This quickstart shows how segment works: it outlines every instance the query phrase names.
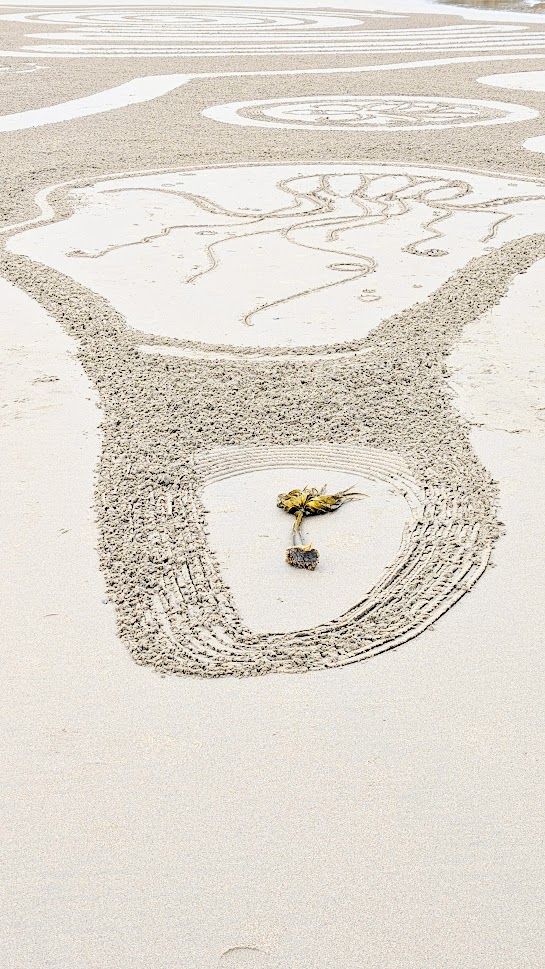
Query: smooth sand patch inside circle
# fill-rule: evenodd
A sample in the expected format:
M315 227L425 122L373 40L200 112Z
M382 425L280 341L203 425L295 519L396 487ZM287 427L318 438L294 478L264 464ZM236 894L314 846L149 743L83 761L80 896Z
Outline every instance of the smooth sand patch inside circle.
M206 510L210 544L216 555L221 571L243 621L253 632L285 632L314 627L338 617L359 601L397 555L410 508L404 499L388 487L387 483L348 472L334 472L331 468L294 466L256 470L210 483L203 489L202 498ZM292 517L276 507L276 495L307 484L319 487L325 482L329 493L352 487L368 496L348 503L334 513L306 519L303 526L305 542L310 542L319 550L320 562L315 573L292 569L285 561L285 550L291 543Z

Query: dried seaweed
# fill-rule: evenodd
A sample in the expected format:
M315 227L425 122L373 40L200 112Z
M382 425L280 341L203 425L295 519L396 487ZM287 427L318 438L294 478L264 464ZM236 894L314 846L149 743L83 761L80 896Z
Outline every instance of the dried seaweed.
M356 492L349 488L331 495L325 494L325 484L320 490L306 486L301 490L295 489L287 493L278 495L277 507L296 517L292 528L293 542L292 547L286 551L286 560L292 567L307 569L313 571L318 566L319 552L309 544L303 544L302 525L304 517L328 513L337 510L343 503L366 495ZM295 543L298 537L301 544Z

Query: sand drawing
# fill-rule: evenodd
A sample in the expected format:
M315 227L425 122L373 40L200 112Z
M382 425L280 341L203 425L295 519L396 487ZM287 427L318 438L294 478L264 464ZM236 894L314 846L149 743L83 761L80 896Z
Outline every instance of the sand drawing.
M95 185L56 189L46 200L52 214L11 235L5 256L12 274L79 342L81 362L99 390L104 411L103 448L97 490L102 565L117 609L120 634L137 660L166 672L243 675L341 665L368 657L413 638L467 592L485 568L496 536L495 488L470 447L466 427L451 406L444 361L467 325L497 303L513 278L543 254L543 241L536 233L545 213L545 184L514 179L396 166L313 165L194 170L150 175L116 176ZM283 468L323 470L322 480L338 491L352 475L360 491L396 501L398 534L384 530L384 553L342 612L301 626L280 609L267 628L255 632L229 587L206 526L208 498L217 482ZM210 286L220 286L229 323L223 344L222 321L204 331ZM143 306L144 290L164 272L175 284L154 320L155 291ZM243 301L229 306L226 281L243 258L253 270L240 276ZM197 353L205 338L230 354L229 362ZM325 305L328 317L350 319L350 334L340 325L325 334L320 322ZM260 566L249 549L246 576L250 588ZM194 357L170 356L168 350L192 345ZM388 297L395 263L398 283L395 303ZM345 527L351 506L331 516ZM365 501L357 514L371 514L374 503ZM262 304L251 280L262 280ZM403 288L404 259L412 287ZM305 391L309 380L315 389L312 405ZM220 543L231 538L214 525ZM288 264L296 268L285 283Z
M323 352L363 338L382 320L428 295L473 256L484 253L490 244L510 239L525 226L538 228L545 212L543 188L536 184L530 192L525 184L437 170L354 165L321 165L239 167L115 178L68 191L73 214L61 222L31 232L12 246L24 244L26 254L46 262L111 302L133 328L146 334L146 344L231 351L234 346L255 353L298 353L303 348ZM390 285L395 270L396 288Z
M531 71L527 72L517 72L505 74L498 74L478 79L480 83L496 87L535 92L542 94L545 90L545 71ZM541 153L545 153L545 135L540 135L527 139L523 143L523 147L528 150Z
M218 7L197 7L144 9L127 7L122 9L77 8L61 10L55 9L1 14L0 19L24 23L30 29L20 50L41 57L152 57L171 56L223 58L237 56L270 55L382 53L392 52L472 50L479 51L539 49L545 47L545 33L516 24L465 24L414 29L398 26L399 18L389 13L340 11L330 12ZM2 56L11 56L8 50Z
M537 112L526 107L499 102L451 98L363 95L322 95L315 97L306 97L239 102L214 106L203 111L204 116L218 121L245 126L263 126L294 129L379 131L424 130L499 124L532 119L537 116Z
M214 120L246 126L267 126L275 127L381 131L409 129L421 129L498 124L529 120L538 114L534 109L509 103L447 98L352 96L326 96L310 98L293 98L288 101L256 101L217 105L203 110L203 116ZM120 85L76 99L40 108L0 116L0 131L15 131L44 126L95 115L154 100L192 82L230 76L229 72L218 74L172 74L137 77ZM349 68L307 70L246 72L248 76L323 74L358 74L415 69L421 66L446 65L468 60L510 60L512 55L500 57L478 58L458 58L425 62L373 65ZM8 67L0 69L8 72L25 73L41 69L42 65L23 65L20 69ZM520 55L538 60L545 55Z
M545 513L545 13L529 13L533 0L292 0L90 0L0 0L0 500L2 679L2 878L10 888L0 935L0 969L537 969L543 965L543 803L543 721Z
M386 130L421 129L497 124L528 120L536 116L536 110L524 106L507 103L455 98L395 97L351 95L321 95L317 97L292 98L288 100L252 101L215 105L203 110L203 117L245 126L259 126L377 131ZM0 116L0 131L14 131L43 126L95 115L154 100L191 82L233 76L230 71L139 76L117 86L62 103ZM237 76L286 76L362 74L416 70L420 68L486 61L541 60L545 55L538 53L505 53L498 55L464 56L382 64L369 64L352 67L312 68L236 72ZM32 63L20 67L4 66L0 71L11 73L33 72L46 66ZM4 57L27 57L23 51L11 50L0 53ZM537 77L540 72L529 72L523 75L508 75L512 78ZM529 150L539 150L538 139L534 139L535 149L528 143ZM528 89L526 79L518 84L523 90Z
M42 108L29 110L8 115L0 116L0 132L15 131L55 124L107 112L121 108L155 99L185 84L190 79L185 75L170 74L143 78L137 78L113 88L85 97Z

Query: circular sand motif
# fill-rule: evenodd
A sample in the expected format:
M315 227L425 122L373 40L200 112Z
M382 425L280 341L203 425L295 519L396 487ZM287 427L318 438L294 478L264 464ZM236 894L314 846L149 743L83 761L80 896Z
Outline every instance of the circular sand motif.
M366 14L362 16L303 11L292 13L286 10L265 9L246 7L237 8L205 6L197 7L185 7L97 8L81 8L58 10L37 10L19 14L6 14L2 19L40 24L60 25L73 27L80 31L82 37L99 33L124 36L132 32L144 35L148 32L160 40L162 35L169 37L177 33L199 35L233 32L322 29L341 26L357 26L371 15Z
M320 95L320 96L238 102L214 106L203 111L203 115L216 121L245 126L265 126L294 129L391 131L493 125L528 120L536 117L538 112L527 107L494 101L404 96Z
M254 633L292 632L315 627L339 618L359 601L363 590L373 588L383 572L397 556L410 511L405 492L395 488L387 478L365 477L353 465L346 471L322 463L316 466L286 464L297 457L288 449L275 464L267 462L260 468L251 453L244 472L208 479L199 493L205 510L210 547L215 551L222 576L243 622ZM333 494L346 489L359 494L335 513L306 519L303 526L303 543L310 542L319 552L319 567L311 574L286 568L285 555L292 542L293 519L270 498L309 482L318 482ZM346 456L341 451L337 465ZM267 457L276 458L274 450Z
M171 638L178 641L185 635L193 638L193 661L198 667L231 661L233 673L241 661L258 670L260 666L293 667L313 654L319 666L342 665L368 656L413 637L448 608L474 583L485 567L491 550L478 527L469 528L457 515L443 488L422 491L400 456L366 446L316 445L235 447L196 452L193 459L194 483L180 499L190 511L185 522L193 536L190 544L194 550L175 585L165 588L165 597L154 601L145 619L161 637L168 628ZM370 589L361 589L361 598L342 616L306 630L256 635L243 627L231 599L216 596L218 567L213 554L203 550L200 521L202 489L211 482L268 467L290 467L315 464L338 473L342 470L385 484L406 503L407 520L398 553ZM158 532L168 527L164 514L178 515L178 508L159 501L154 506ZM185 606L168 609L169 587L174 596L186 597ZM198 574L201 596L196 601L190 576ZM293 594L297 596L301 575L293 575ZM187 616L200 617L190 633ZM248 570L259 569L260 562L249 560Z
M33 27L33 32L27 36L18 52L4 51L4 56L18 56L30 50L35 57L129 57L210 56L216 58L259 55L281 57L286 55L363 54L409 52L447 52L492 51L540 48L545 45L545 33L529 30L526 26L481 24L443 25L416 30L397 25L396 15L384 13L331 12L253 8L187 6L179 8L91 8L37 10L1 14L0 20L18 21ZM386 18L385 30L379 18Z

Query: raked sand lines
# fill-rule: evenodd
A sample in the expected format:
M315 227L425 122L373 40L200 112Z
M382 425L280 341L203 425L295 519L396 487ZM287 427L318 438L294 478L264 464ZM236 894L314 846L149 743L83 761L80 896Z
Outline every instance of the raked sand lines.
M368 14L276 11L264 9L187 7L182 9L149 11L140 9L108 10L104 11L87 9L3 14L0 19L21 22L29 26L28 43L23 43L19 51L42 57L130 57L145 56L224 57L244 55L353 54L435 51L520 51L545 48L545 32L517 25L463 24L418 29L398 27L395 19L386 16L387 26L377 30Z

